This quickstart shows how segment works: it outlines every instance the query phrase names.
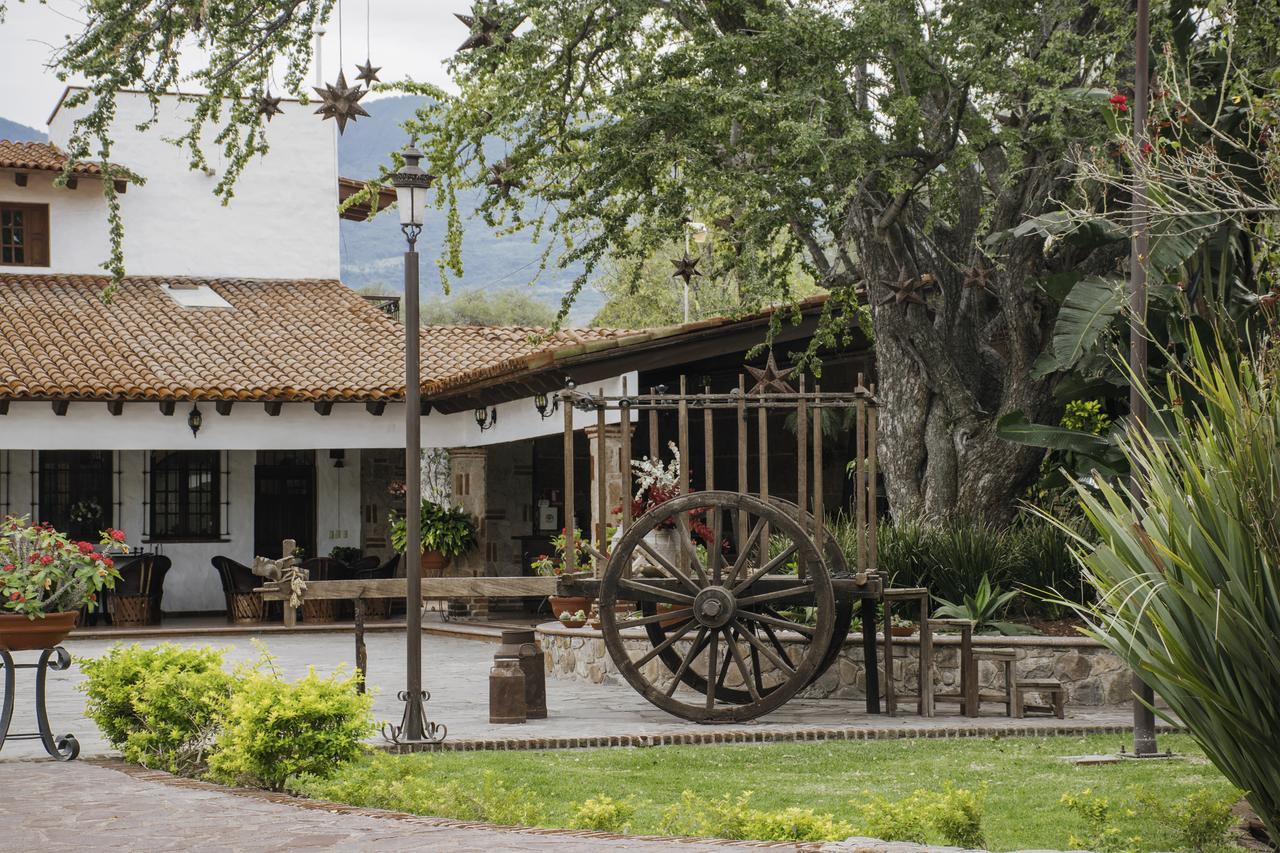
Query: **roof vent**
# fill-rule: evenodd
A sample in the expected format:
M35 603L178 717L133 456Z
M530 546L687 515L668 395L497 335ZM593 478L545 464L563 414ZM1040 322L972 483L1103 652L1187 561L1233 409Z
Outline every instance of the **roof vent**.
M179 307L190 308L233 309L232 305L207 285L188 282L166 283L160 285L165 292Z

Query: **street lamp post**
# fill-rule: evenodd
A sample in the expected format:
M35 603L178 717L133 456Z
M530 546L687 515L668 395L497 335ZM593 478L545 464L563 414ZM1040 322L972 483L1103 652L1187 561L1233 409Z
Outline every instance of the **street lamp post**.
M414 558L421 553L421 396L419 358L419 256L416 250L416 240L422 230L428 191L433 178L418 165L423 155L412 145L403 151L404 164L390 179L396 189L401 228L407 240L407 249L404 255L405 354L405 452L406 522L405 571L407 583L406 620L407 685L398 697L405 703L403 718L399 727L392 727L387 737L397 744L432 743L444 740L444 727L427 721L424 702L430 697L422 687L422 614L421 573Z

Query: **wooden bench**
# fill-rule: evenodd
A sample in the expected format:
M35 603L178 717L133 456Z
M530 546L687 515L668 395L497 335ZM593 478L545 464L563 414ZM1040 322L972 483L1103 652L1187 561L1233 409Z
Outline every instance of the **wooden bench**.
M1065 687L1058 681L1054 679L1020 680L1014 691L1013 716L1017 718L1023 718L1028 711L1051 713L1059 719L1064 719L1065 693ZM1027 693L1046 695L1050 697L1051 705L1029 705L1024 701Z
M1017 652L1013 649L1001 648L974 648L972 654L976 661L989 660L996 662L1003 670L1003 692L998 694L987 694L979 701L996 701L1005 705L1006 716L1015 717L1018 682L1016 667Z

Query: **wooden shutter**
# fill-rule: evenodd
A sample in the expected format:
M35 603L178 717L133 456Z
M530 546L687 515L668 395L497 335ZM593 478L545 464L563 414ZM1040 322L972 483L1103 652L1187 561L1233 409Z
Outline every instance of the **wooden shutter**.
M28 265L46 267L50 265L49 228L49 210L48 205L38 204L25 205L27 224L27 246L30 254Z

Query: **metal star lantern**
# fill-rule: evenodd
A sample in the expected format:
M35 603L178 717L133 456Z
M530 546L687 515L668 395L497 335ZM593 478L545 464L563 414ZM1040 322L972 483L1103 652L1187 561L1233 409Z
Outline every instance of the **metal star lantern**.
M346 81L344 72L340 72L336 83L313 88L322 100L322 104L315 112L326 119L331 118L336 120L340 134L344 132L346 121L356 121L359 116L370 116L358 102L367 92L362 86L349 86Z
M747 365L745 369L755 378L756 384L748 393L752 395L756 395L773 391L779 393L795 393L795 388L785 380L793 372L793 368L782 370L778 368L773 351L770 351L764 368L758 368Z
M283 98L278 96L273 97L268 89L259 99L258 106L258 113L269 122L274 115L283 113L283 109L279 106Z
M360 72L356 75L356 79L364 83L366 88L371 88L373 83L381 81L376 72L381 71L381 67L372 66L371 60L367 58L364 65L357 64L356 69Z
M469 38L456 49L460 51L491 47L501 43L509 42L514 39L514 29L525 19L524 14L510 27L505 26L502 18L497 15L495 7L487 5L474 4L470 15L455 13L455 17L470 29Z
M678 259L672 259L671 262L675 268L672 278L682 278L687 286L693 277L703 275L696 267L699 261L699 257L691 257L686 254L682 257Z
M506 160L502 160L490 167L486 185L497 188L505 198L513 189L517 189L523 184L513 176L514 166Z
M923 306L927 305L923 294L936 283L935 277L931 274L926 273L917 279L907 277L904 271L896 283L889 283L885 285L890 292L877 304L881 306L892 304L915 304Z

